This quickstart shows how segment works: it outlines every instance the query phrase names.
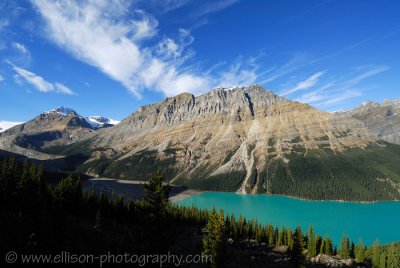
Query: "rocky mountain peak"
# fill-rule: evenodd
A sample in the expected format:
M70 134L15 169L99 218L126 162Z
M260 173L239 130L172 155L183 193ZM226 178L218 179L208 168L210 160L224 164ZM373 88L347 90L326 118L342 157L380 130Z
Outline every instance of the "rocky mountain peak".
M289 103L290 101L267 90L258 85L253 85L246 87L217 88L205 94L196 97L188 93L182 93L176 96L167 98L163 101L155 104L142 106L122 124L129 125L129 130L134 126L135 131L151 128L157 126L174 125L184 121L209 118L217 116L219 122L227 122L253 119L259 116L265 116L267 108L271 105Z
M365 126L369 131L385 141L393 143L400 144L400 99L396 100L391 100L387 99L381 103L366 101L361 104L355 108L342 113L337 115L344 117L351 117L363 122Z
M78 115L75 110L72 109L64 106L59 106L61 107L58 107L49 111L48 111L43 114L56 113L64 116L68 116L70 114Z

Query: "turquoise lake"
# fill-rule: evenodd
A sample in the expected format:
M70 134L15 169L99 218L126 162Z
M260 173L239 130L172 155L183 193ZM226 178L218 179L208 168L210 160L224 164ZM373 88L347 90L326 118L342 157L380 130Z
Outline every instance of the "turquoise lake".
M400 202L355 203L351 202L319 201L306 201L282 196L266 195L244 195L232 193L211 192L208 192L197 195L195 195L178 202L179 205L211 209L214 207L222 210L229 215L233 213L237 216L242 215L247 219L255 219L262 224L270 224L280 227L284 226L294 228L300 224L304 232L308 229L310 224L312 224L316 233L324 236L328 233L335 244L340 245L341 237L345 234L356 243L361 238L365 244L372 245L375 239L378 239L380 243L388 243L400 240Z

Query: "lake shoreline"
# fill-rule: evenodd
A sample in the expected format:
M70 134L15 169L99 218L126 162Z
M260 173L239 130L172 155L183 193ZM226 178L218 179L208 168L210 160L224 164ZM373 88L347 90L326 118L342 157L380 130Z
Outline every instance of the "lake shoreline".
M193 189L191 188L187 188L184 186L171 184L172 189L171 194L169 199L173 203L177 203L181 201L194 195L198 195L204 193L210 192L227 193L234 193L238 195L242 195L255 196L259 195L268 196L280 196L294 199L309 202L329 202L350 203L371 204L375 203L390 202L399 202L400 200L377 200L369 201L349 200L337 199L339 200L321 199L310 199L302 197L280 194L263 194L265 193L255 194L251 193L249 194L245 194L234 192L214 191ZM120 179L102 178L97 178L93 177L87 181L102 181L104 182L109 181L113 181L122 185L139 185L143 186L147 181L129 180Z
M251 193L249 194L245 194L234 192L217 191L201 190L192 189L188 188L188 190L192 190L198 192L195 194L208 193L206 192L225 193L233 193L239 195L256 196L260 195L261 196L278 196L290 198L302 201L313 202L331 202L348 203L352 203L369 204L387 202L399 202L400 200L378 200L368 201L350 200L336 199L338 200L326 199L311 199L295 196L280 194L263 194L265 193L255 194Z

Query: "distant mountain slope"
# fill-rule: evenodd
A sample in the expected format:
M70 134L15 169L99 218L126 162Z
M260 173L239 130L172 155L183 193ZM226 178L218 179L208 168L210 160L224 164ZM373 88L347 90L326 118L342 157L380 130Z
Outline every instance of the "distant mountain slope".
M381 103L376 103L368 101L353 109L348 111L338 112L337 115L342 116L352 117L359 120L363 122L367 129L372 133L376 135L380 138L388 142L400 144L400 99L393 101L387 100Z
M12 127L0 134L0 148L6 149L23 154L32 155L36 153L28 150L41 151L49 147L71 144L81 139L95 130L107 127L111 127L119 122L112 120L100 116L96 116L85 118L80 115L70 108L64 107L59 107L50 111L41 114L28 122Z
M89 138L66 147L49 148L49 152L65 154L83 154L90 158L85 164L78 166L78 170L96 176L145 180L158 168L162 169L173 183L200 189L211 190L234 191L241 193L265 193L284 194L317 199L375 200L380 199L400 199L400 148L380 141L365 128L361 121L348 117L340 117L316 109L308 105L288 100L256 85L243 88L226 89L220 88L198 97L185 93L166 99L159 103L142 107L115 127L95 133Z

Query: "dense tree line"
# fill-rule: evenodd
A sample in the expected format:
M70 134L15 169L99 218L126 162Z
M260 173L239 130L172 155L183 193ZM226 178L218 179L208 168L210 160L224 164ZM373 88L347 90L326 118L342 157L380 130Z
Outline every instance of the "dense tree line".
M324 148L301 152L293 152L285 156L289 161L288 163L280 159L272 158L266 161L264 168L258 170L254 167L247 186L248 190L256 188L258 193L266 193L286 195L316 200L331 200L366 201L399 199L400 195L397 189L391 185L395 183L400 183L400 168L399 164L400 146L386 143L384 148L376 145L371 145L363 149L356 148L336 153L330 149ZM204 171L206 167L197 172L201 174L194 173L189 180L181 180L185 185L191 188L212 191L237 191L243 182L246 175L245 169L238 171L209 176L212 170Z
M176 254L205 254L214 256L211 266L220 267L244 252L231 250L243 241L256 241L258 245L268 251L274 248L279 248L287 255L294 267L304 265L309 257L313 257L319 254L338 255L344 258L355 258L357 262L369 264L373 267L400 267L400 244L395 244L380 246L377 241L372 247L365 247L360 239L356 246L344 236L339 250L334 246L329 236L323 237L314 233L312 226L304 233L299 226L295 229L275 227L271 225L261 225L255 221L250 221L240 216L224 215L223 211L203 210L192 207L180 207L172 205L168 202L169 184L163 184L164 175L157 171L146 186L144 200L124 200L122 196L110 196L100 193L83 191L79 178L68 176L54 185L49 184L42 167L38 167L25 161L21 166L13 158L0 162L0 246L2 257L8 250L17 250L21 253L46 253L67 250L77 253L99 253L106 251L144 253L148 254L172 251ZM251 261L243 257L237 265L242 266Z

